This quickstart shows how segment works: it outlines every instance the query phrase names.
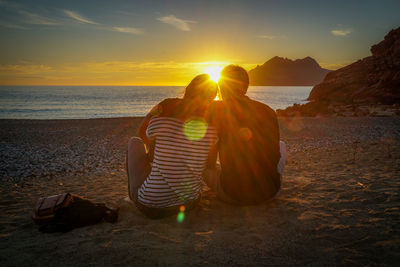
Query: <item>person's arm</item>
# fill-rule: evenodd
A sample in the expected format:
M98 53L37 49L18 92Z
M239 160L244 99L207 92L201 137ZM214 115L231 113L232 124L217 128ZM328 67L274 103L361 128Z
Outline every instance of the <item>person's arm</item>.
M146 134L146 130L149 124L151 119L154 115L153 115L150 113L146 115L146 116L143 120L139 128L138 136L142 139L145 144L148 144L150 141Z
M209 169L215 169L216 167L217 154L218 154L217 148L216 144L215 144L211 146L208 156L208 159L206 164L206 168Z
M143 141L145 145L146 151L148 155L149 161L152 161L153 159L155 143L153 139L148 138L147 133L146 135L146 130L149 125L151 119L154 115L151 114L151 111L150 113L146 115L140 126L138 135Z
M273 146L273 150L275 155L276 167L281 157L280 152L280 133L278 120L276 112L274 112L273 115L274 115L273 118L273 137L274 135L273 141L274 139Z
M146 132L151 120L154 116L160 115L162 110L161 107L162 107L161 103L160 103L155 106L152 109L146 116L143 120L139 128L138 134L145 144L148 156L149 156L149 160L152 161L153 159L154 152L155 142L154 138L149 138Z
M218 124L218 123L220 119L219 117L221 113L222 101L213 101L211 105L209 107L207 111L206 117L209 124L210 125L216 129L220 128ZM219 137L217 137L217 138L212 144L210 148L208 156L208 160L206 166L207 169L215 169L218 155Z
M209 151L207 160L205 168L203 172L203 179L207 186L211 188L215 193L217 189L217 179L219 179L220 171L220 166L217 166L218 151L219 143L217 140L216 142L212 144ZM219 109L221 101L214 101L209 108L207 116L210 124L211 125L217 128L219 116Z
M216 162L218 154L217 145L215 144L211 146L208 156L205 168L204 168L202 176L204 181L207 185L209 187L214 191L216 192L216 190L217 180L220 174L219 168L217 168Z
M270 172L275 170L279 161L280 157L280 136L278 118L275 111L268 107L264 107L254 111L254 115L258 111L260 115L254 125L256 131L260 132L260 139L256 141L261 145L257 148L259 152L264 157L265 166L263 166L264 170Z
M162 110L162 102L152 108L148 114L146 115L141 124L139 128L138 134L140 138L144 141L145 144L147 144L152 140L147 136L146 131L151 119L155 116L157 116L161 114Z

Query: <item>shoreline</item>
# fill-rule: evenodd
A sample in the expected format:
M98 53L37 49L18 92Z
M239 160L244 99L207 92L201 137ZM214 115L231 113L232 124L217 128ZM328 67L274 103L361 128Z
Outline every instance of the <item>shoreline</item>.
M399 247L400 196L398 190L400 186L400 149L400 118L393 117L329 118L297 117L280 117L281 138L288 146L287 162L280 195L272 201L255 206L236 207L218 201L212 193L205 188L198 208L187 213L183 223L179 223L174 216L159 220L149 220L133 206L123 200L127 195L127 181L124 162L127 142L139 127L141 117L56 120L0 120L0 211L2 215L0 219L0 266L33 265L111 265L124 266L133 264L154 265L212 264L329 265L395 265L400 260ZM64 234L41 234L28 216L38 196L46 196L69 191L94 201L121 206L117 224L104 223L77 229Z
M284 109L277 109L276 111L278 119L291 118L295 117L298 118L338 118L400 118L400 110L398 105L361 105L357 106L351 105L331 105L327 108L322 110L320 104L316 104L313 102L308 102L305 104L295 104ZM97 120L124 119L136 119L140 118L143 119L145 115L141 116L133 116L89 118L48 118L44 119L28 118L0 118L0 121L54 121ZM319 107L314 107L313 105L317 105Z
M119 119L142 119L146 116L128 116L126 117L113 117L95 118L74 118L56 119L35 119L17 118L0 118L0 121L67 121L72 120L70 121L81 120L100 120Z

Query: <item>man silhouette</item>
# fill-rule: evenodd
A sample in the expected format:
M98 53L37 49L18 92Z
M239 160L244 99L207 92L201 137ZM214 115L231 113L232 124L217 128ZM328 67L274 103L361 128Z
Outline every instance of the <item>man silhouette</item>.
M280 142L279 127L276 112L268 106L245 96L249 83L249 78L246 70L239 66L229 65L222 70L219 85L223 101L215 104L214 116L214 122L217 128L219 140L218 149L221 169L217 172L209 171L205 176L208 183L221 200L235 204L256 204L273 197L278 193L281 187L281 176L285 162L285 148L284 143Z

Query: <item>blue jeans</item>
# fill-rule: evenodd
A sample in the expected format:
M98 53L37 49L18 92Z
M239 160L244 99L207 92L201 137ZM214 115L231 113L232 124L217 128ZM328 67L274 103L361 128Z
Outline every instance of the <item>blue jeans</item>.
M132 201L137 202L138 195L138 191L144 182L151 171L151 167L148 155L145 148L144 142L140 138L136 137L132 137L128 144L128 148L126 158L126 164L128 179L128 192L129 196Z

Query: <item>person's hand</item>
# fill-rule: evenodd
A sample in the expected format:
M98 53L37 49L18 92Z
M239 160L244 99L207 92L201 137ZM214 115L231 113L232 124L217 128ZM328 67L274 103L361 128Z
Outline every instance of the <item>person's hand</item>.
M162 105L160 104L158 104L154 106L146 116L143 121L139 129L139 137L143 140L145 144L149 144L150 140L147 136L146 134L146 130L149 124L152 117L160 115L162 111Z
M157 116L161 114L163 110L162 105L158 104L154 106L150 111L146 117L150 117L150 118L154 116Z

